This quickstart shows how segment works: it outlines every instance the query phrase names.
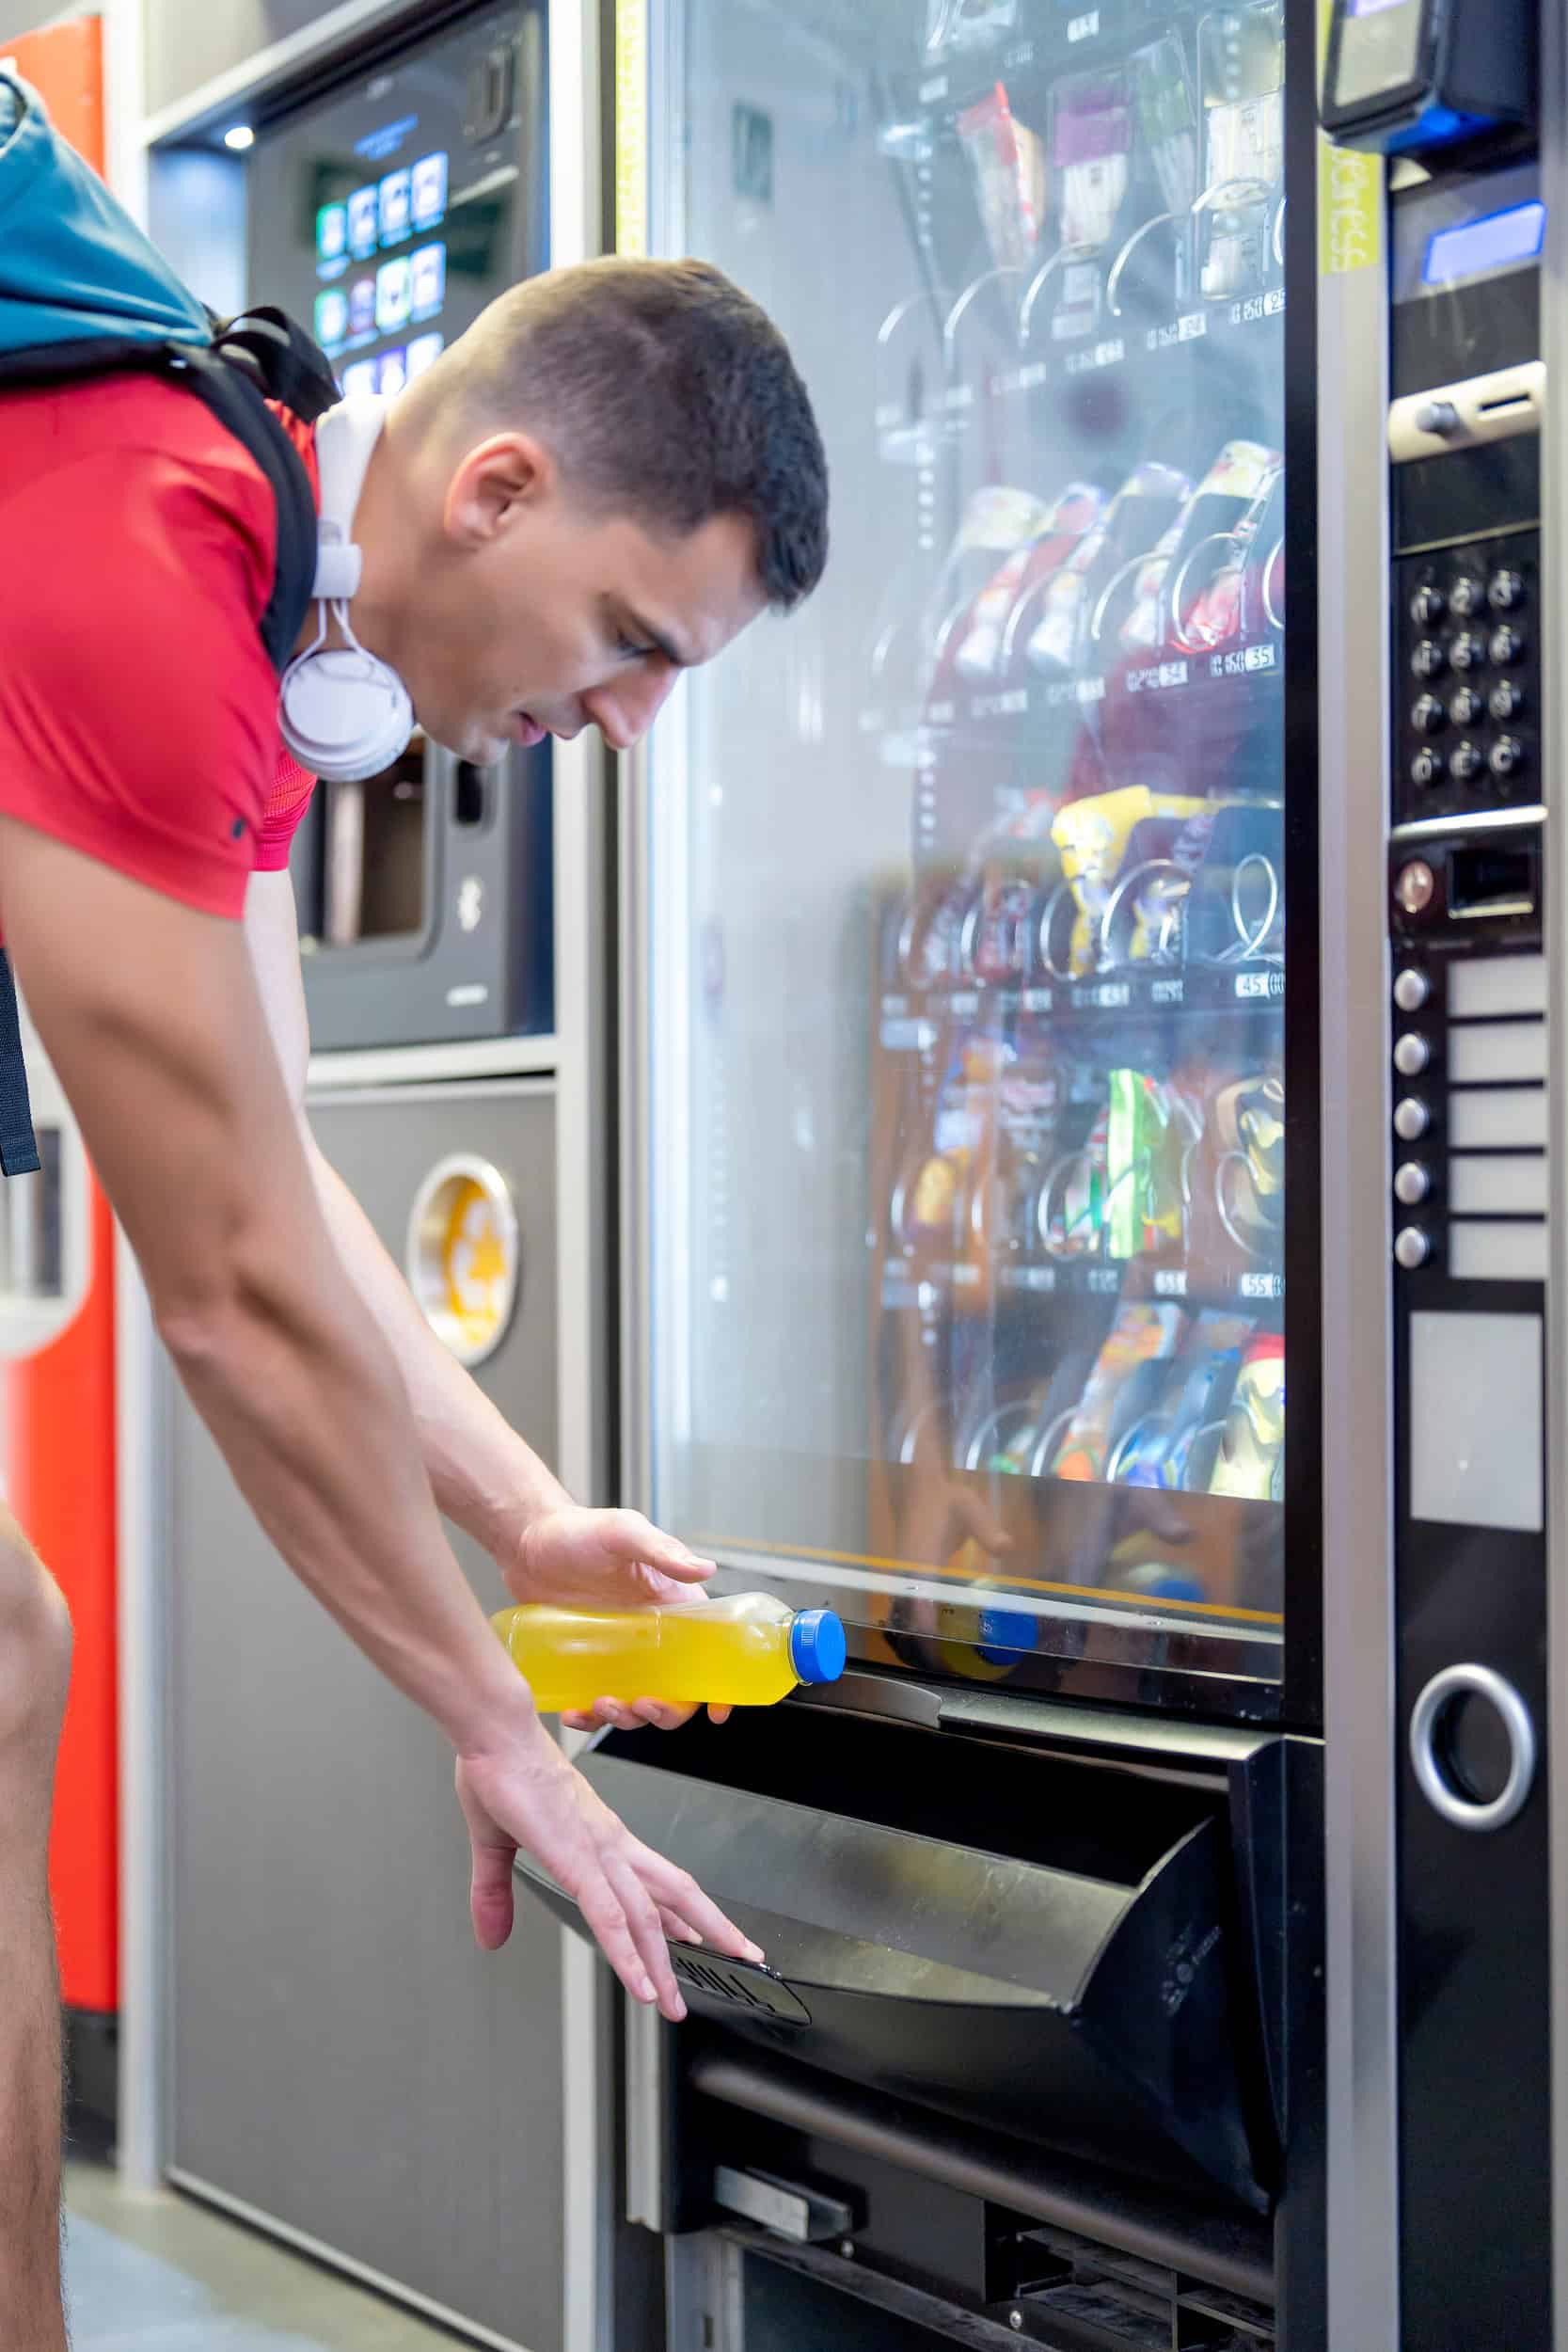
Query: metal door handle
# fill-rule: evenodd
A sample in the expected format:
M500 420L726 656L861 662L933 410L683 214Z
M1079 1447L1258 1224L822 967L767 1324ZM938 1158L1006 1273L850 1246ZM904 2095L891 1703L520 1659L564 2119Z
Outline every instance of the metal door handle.
M718 2165L714 2176L714 2201L722 2209L753 2221L776 2234L802 2245L830 2238L845 2238L852 2235L856 2219L847 2203L816 2190L765 2172Z
M1423 1793L1435 1811L1456 1827L1475 1831L1493 1831L1512 1820L1524 1805L1533 1782L1537 1742L1532 1718L1517 1689L1493 1669L1468 1662L1444 1669L1428 1681L1412 1709L1408 1735L1411 1762ZM1439 1760L1435 1747L1442 1716L1453 1700L1471 1695L1487 1701L1502 1720L1510 1746L1510 1768L1504 1788L1496 1798L1482 1803L1465 1796L1451 1784Z

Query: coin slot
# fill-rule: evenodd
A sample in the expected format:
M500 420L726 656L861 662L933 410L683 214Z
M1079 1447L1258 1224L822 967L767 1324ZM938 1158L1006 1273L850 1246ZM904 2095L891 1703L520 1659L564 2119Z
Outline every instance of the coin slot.
M1481 843L1455 849L1449 854L1448 904L1450 915L1459 918L1497 918L1534 914L1536 901L1534 855L1528 847L1501 847Z
M467 760L460 760L456 765L453 788L453 819L458 827L476 828L482 825L485 818L487 798L485 771Z

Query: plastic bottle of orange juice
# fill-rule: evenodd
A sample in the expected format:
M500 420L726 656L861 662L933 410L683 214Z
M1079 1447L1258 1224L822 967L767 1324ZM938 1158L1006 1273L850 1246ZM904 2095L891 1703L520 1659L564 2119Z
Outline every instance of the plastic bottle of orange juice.
M795 1611L772 1595L748 1594L657 1608L610 1612L531 1603L503 1610L491 1620L544 1713L588 1708L600 1697L630 1702L643 1698L688 1705L769 1705L786 1696L798 1684L834 1682L843 1671L847 1652L843 1624L831 1609Z

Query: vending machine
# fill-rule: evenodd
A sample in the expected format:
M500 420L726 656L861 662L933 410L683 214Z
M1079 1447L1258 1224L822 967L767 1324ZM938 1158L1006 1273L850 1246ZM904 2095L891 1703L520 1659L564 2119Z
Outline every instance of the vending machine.
M618 11L622 247L711 257L766 306L787 336L820 416L833 485L832 558L816 596L683 684L625 785L625 1311L628 1495L722 1563L727 1582L839 1610L851 1648L841 1684L717 1728L600 1740L583 1769L641 1837L685 1863L768 1952L763 1968L677 1950L691 2022L675 2033L633 2017L626 2061L629 2213L667 2237L668 2343L752 2352L785 2344L1340 2348L1324 2314L1323 1784L1317 505L1317 126L1311 9L1006 0L787 1L747 7Z
M511 284L546 265L546 11L537 0L508 0L437 24L423 11L395 30L390 52L370 52L262 108L245 167L246 298L278 304L313 329L346 394L392 394L419 374ZM515 751L489 768L458 759L420 734L384 773L363 782L321 785L296 836L293 860L313 1038L317 1051L541 1035L552 1028L551 781L548 746Z
M1445 2352L1481 2343L1558 2345L1568 2332L1560 2263L1561 2015L1560 1809L1563 1489L1561 1073L1561 770L1562 470L1552 386L1562 382L1564 40L1560 10L1519 6L1438 9L1405 0L1377 11L1346 0L1335 9L1323 81L1323 119L1343 152L1376 157L1383 244L1381 371L1360 413L1380 452L1386 619L1359 663L1386 678L1384 803L1386 959L1381 1002L1393 1342L1391 1532L1395 2276L1399 2341Z

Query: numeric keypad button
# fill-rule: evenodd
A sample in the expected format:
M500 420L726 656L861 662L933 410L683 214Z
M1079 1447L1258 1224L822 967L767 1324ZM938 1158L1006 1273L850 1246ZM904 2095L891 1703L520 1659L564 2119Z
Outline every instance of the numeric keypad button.
M1516 610L1524 600L1524 583L1519 574L1506 567L1499 567L1493 575L1488 586L1488 602L1495 612L1507 612Z
M1488 644L1488 653L1491 662L1497 667L1508 667L1521 658L1524 648L1524 639L1518 631L1507 624L1499 625L1492 633Z
M1484 591L1481 580L1472 575L1462 574L1452 581L1449 594L1449 608L1456 617L1466 618L1480 611L1484 601Z
M1477 689L1465 685L1451 697L1449 707L1449 715L1455 726L1465 727L1476 724L1481 718L1484 707L1482 697Z
M1455 671L1463 674L1483 665L1486 657L1484 641L1480 635L1469 631L1462 631L1454 638L1449 652L1449 660Z
M1523 707L1525 700L1524 689L1514 680L1504 677L1494 685L1488 697L1488 709L1494 721L1503 723L1516 717Z

